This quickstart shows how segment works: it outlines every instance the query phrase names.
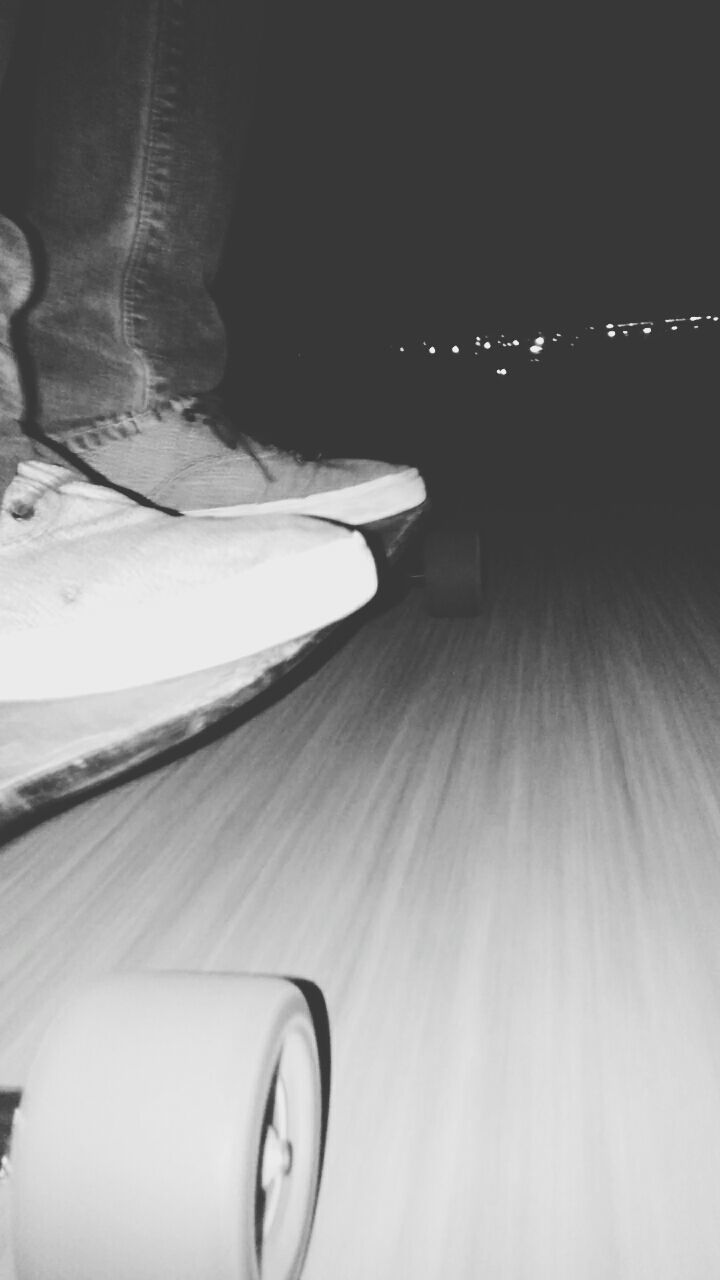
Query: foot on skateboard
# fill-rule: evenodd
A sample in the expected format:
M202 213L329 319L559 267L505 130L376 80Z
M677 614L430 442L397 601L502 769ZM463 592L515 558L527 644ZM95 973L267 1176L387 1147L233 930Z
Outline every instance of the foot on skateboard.
M375 526L368 539L383 553L375 557L361 532L300 516L239 517L227 521L179 518L133 503L113 490L88 484L60 469L37 462L22 465L19 484L6 492L0 528L0 703L0 838L7 838L64 803L167 756L267 692L344 630L339 624L373 598L382 561L396 562L421 523L422 507Z
M20 464L17 477L5 493L0 514L0 700L11 701L79 696L137 687L215 667L285 643L339 620L364 605L375 593L377 580L372 558L360 534L329 523L298 516L243 517L227 521L181 519L135 503L110 488L86 483L63 469L36 460Z

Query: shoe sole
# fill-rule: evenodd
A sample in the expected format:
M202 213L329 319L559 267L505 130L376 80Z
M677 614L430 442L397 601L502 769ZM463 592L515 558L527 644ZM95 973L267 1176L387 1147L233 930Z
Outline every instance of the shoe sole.
M187 516L221 518L274 513L283 514L297 514L323 518L347 525L358 526L401 515L422 505L427 497L424 481L417 470L409 469L345 488L312 494L305 497L226 507L185 509L182 513Z

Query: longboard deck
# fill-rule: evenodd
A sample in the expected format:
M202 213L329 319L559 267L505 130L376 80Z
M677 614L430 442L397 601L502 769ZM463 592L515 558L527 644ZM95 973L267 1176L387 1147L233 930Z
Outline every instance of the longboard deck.
M159 761L243 708L284 679L334 635L340 636L358 614L321 630L224 666L129 691L42 702L5 703L0 706L0 837L6 837L46 815L52 809L119 779L152 761ZM398 561L420 525L427 508L420 507L399 517L369 525L363 530L380 563L381 589L383 580L383 560L389 568Z

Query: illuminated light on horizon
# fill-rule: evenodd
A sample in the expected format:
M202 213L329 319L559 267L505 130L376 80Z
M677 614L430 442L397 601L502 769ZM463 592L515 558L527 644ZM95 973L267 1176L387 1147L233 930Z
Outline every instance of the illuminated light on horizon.
M507 369L505 368L500 368L496 371L500 376L505 376L507 373Z
M657 332L664 323L674 333L684 326L695 331L707 324L720 322L720 313L697 314L686 316L674 316L643 320L585 325L577 334L555 331L545 335L538 333L532 340L526 337L510 339L506 334L474 335L475 354L497 348L519 348L519 352L528 352L534 357L541 355L546 344L559 343L569 347L583 344L589 335L595 333L604 334L608 337L628 336L630 330L637 328L645 337ZM432 355L448 353L456 354L469 353L471 349L469 335L464 341L446 345L444 341L438 346L425 339L413 339L408 347L406 342L395 347L390 343L390 348L403 353L421 349ZM298 350L297 355L300 359L303 353ZM539 363L533 358L531 363Z

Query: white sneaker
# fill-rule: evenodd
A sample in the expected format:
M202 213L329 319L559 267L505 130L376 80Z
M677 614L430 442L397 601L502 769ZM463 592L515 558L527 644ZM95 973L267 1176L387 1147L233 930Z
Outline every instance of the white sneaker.
M354 531L303 517L246 517L229 521L181 519L137 504L112 489L89 484L65 469L38 460L21 463L0 507L0 701L51 699L135 687L218 666L293 640L347 616L365 604L378 588L375 564L363 537Z
M236 434L221 412L213 407L212 397L181 397L140 413L107 419L63 435L61 443L110 482L143 495L158 504L191 515L231 517L242 514L289 513L317 516L355 526L392 517L420 506L426 499L425 483L415 467L360 459L309 460Z

